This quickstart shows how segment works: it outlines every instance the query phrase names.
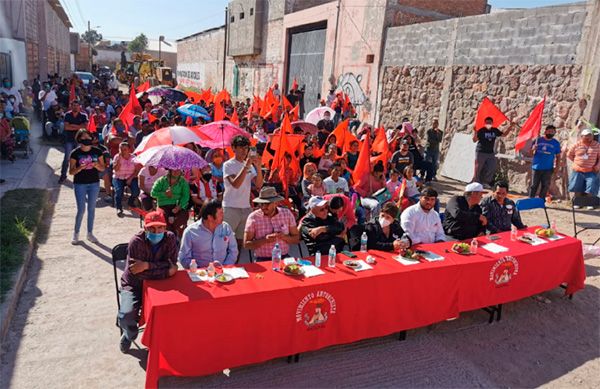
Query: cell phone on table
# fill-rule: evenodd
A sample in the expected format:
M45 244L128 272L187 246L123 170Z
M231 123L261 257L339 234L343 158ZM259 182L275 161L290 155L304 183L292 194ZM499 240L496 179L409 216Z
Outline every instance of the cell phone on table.
M348 257L350 258L354 258L358 257L353 253L345 250L340 252L342 253L340 254L343 254Z
M490 241L494 241L500 239L500 237L496 235L490 235L489 238Z

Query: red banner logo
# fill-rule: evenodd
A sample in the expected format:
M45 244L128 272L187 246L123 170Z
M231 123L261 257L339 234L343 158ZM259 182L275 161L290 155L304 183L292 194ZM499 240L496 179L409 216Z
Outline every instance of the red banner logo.
M314 329L323 328L330 317L332 315L336 313L337 307L335 299L331 294L325 291L309 292L299 303L296 310L296 323L302 323L309 329Z
M511 256L506 256L499 259L492 267L489 274L489 281L494 283L496 287L500 287L507 286L511 279L517 275L519 270L519 265L517 259Z

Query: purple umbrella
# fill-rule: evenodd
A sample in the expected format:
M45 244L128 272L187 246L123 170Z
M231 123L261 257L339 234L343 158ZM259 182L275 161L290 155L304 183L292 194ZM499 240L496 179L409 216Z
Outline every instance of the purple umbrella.
M188 170L194 168L202 169L209 164L201 157L191 150L183 147L172 145L164 145L150 148L137 157L137 161L149 166L162 167L168 169ZM152 154L148 156L147 154Z

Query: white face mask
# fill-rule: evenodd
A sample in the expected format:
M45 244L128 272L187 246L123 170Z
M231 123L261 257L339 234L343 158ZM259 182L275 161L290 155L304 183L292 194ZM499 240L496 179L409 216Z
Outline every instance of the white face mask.
M393 223L388 219L380 216L378 220L380 225L381 225L382 229L383 228L387 227Z

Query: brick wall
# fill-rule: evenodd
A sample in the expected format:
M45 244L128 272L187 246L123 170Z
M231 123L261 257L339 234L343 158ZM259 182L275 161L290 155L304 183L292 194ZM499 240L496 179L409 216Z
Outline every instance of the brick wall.
M461 16L469 16L482 14L486 12L487 0L429 0L425 1L421 0L397 0L397 3L402 6L413 7L424 10L439 12L447 15L460 17Z

